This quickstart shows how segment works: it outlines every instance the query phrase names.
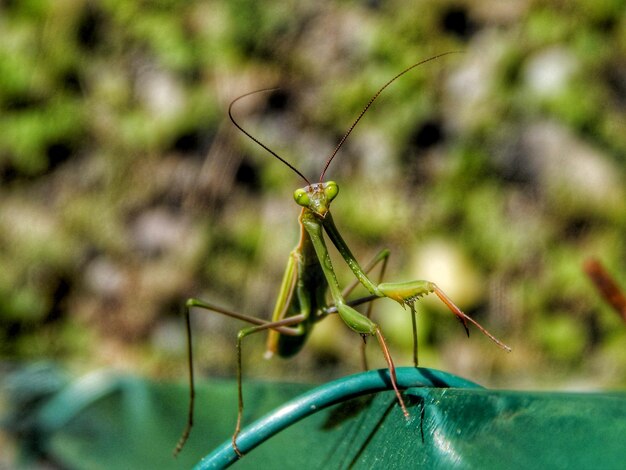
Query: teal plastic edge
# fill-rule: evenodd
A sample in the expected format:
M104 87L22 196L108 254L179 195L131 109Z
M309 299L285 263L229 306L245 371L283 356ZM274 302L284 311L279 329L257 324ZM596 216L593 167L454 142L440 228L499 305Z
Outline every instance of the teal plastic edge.
M237 438L238 447L244 454L249 452L279 432L304 418L330 406L361 396L393 389L388 369L379 369L348 376L322 385L290 401L246 427ZM402 390L417 387L482 389L483 387L473 382L448 373L433 369L423 368L406 367L396 369L398 387ZM227 467L237 461L239 457L235 452L229 439L200 461L194 468L198 470L218 469Z

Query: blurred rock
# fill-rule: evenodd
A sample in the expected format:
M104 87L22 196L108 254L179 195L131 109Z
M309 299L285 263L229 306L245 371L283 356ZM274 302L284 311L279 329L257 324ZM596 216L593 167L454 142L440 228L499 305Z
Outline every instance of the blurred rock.
M523 73L526 86L535 94L541 97L548 97L557 94L565 88L569 81L579 68L579 64L574 55L566 47L553 47L539 52L535 54L526 62Z
M188 225L182 220L183 218L175 215L162 208L156 208L142 212L131 226L131 234L134 246L148 256L154 256L169 251L182 244L185 243L189 229Z
M100 256L90 263L86 268L84 274L85 284L90 290L103 297L114 298L122 295L128 281L127 277L122 268L110 260Z
M156 324L151 334L151 344L156 350L171 354L182 354L185 352L186 342L185 332L183 327L183 323L181 319L168 319L160 321Z
M444 105L444 113L447 123L453 130L462 131L472 130L489 121L495 115L493 107L496 102L493 95L496 81L498 76L500 63L504 54L504 45L506 44L495 30L486 30L478 34L470 49L462 54L455 71L451 66L446 83L447 99Z
M571 133L566 127L550 120L531 125L523 134L522 140L526 155L531 165L537 171L538 184L554 204L559 204L560 210L571 208L585 209L606 214L623 207L625 198L624 190L617 165L606 154Z
M184 107L184 92L174 76L164 70L153 67L146 66L139 69L135 90L137 94L148 110L157 118L164 119L175 117Z
M420 244L419 248L414 257L412 272L412 279L424 279L436 283L460 308L465 309L473 307L484 298L486 291L486 284L478 270L472 265L472 261L465 255L457 244L443 239L431 239ZM435 300L442 309L446 307Z

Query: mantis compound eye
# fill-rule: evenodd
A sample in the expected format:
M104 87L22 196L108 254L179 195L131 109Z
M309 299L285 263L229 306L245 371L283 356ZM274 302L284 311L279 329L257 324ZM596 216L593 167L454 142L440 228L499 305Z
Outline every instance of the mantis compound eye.
M329 181L325 183L324 184L324 194L326 197L328 203L334 199L337 195L339 190L338 187L337 183L333 181Z
M308 207L310 204L310 199L308 195L306 190L303 188L298 188L294 193L294 199L298 205L305 206L303 207Z

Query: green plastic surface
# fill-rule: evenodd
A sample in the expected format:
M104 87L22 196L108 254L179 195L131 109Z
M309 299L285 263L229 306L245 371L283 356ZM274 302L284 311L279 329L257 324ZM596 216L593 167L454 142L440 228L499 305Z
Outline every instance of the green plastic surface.
M339 410L315 415L289 428L243 458L234 468L287 468L330 468L347 469L388 468L392 469L427 468L527 469L532 468L573 469L626 469L626 400L624 395L529 393L481 390L439 389L411 389L404 394L410 396L412 419L407 423L397 407L392 393L380 393L372 400L357 400Z
M351 415L368 414L368 408L361 406L353 407L353 399L365 397L368 402L373 398L373 394L391 390L392 387L388 369L381 369L350 376L327 383L308 392L283 405L266 416L246 428L237 438L237 445L241 452L248 453L280 432L289 428L301 420L334 405L342 405L341 414L352 407ZM481 388L477 384L444 372L423 368L399 368L397 372L397 384L401 390L419 387L457 387L467 389ZM223 468L237 461L239 457L235 452L230 441L227 441L199 463L195 470L205 470ZM393 401L385 406L386 414L396 403L396 397L393 393ZM308 433L314 430L319 432L318 427L308 428ZM284 444L290 448L290 439ZM328 439L328 432L323 438ZM327 429L323 425L322 432ZM379 428L374 425L374 431ZM402 415L401 420L406 421ZM334 442L336 438L330 438Z
M383 391L354 398L360 381L375 379L387 385L386 371L374 371L345 378L317 387L268 383L245 383L247 424L269 412L277 420L283 419L299 403L311 407L310 395L326 394L338 403L321 410L306 410L304 415L315 412L266 440L235 464L234 468L386 468L626 468L626 393L547 393L486 390L462 379L436 371L421 368L418 373L430 375L444 387L449 380L465 388L411 387L403 391L412 419L404 420L392 391ZM37 440L47 457L63 467L82 469L127 468L190 468L199 462L199 468L211 468L203 456L228 446L236 415L236 384L231 381L212 381L201 384L198 390L196 423L187 446L176 460L171 453L184 424L188 392L184 385L156 384L133 378L96 373L75 382L55 396L39 409L35 421ZM347 382L352 382L344 399L330 390ZM412 368L398 369L399 377L411 378L417 372ZM285 411L284 404L292 399L292 406Z

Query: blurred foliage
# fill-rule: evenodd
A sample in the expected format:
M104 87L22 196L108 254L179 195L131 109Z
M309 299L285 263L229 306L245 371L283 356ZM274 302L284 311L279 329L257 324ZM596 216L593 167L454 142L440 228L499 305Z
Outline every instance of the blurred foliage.
M81 371L100 366L124 368L159 377L184 377L186 368L181 307L186 297L197 296L251 315L269 317L289 251L297 241L299 211L290 194L301 182L290 170L236 131L227 118L227 103L246 92L278 85L280 90L252 96L236 104L235 117L253 134L312 178L378 86L410 64L443 52L462 51L418 67L388 88L348 139L327 174L342 187L332 212L357 257L365 262L384 246L393 249L387 279L431 279L515 351L506 355L474 330L469 341L447 311L430 298L420 304L420 361L486 384L514 387L562 386L615 387L626 385L626 328L583 275L583 260L599 257L622 285L626 287L626 10L624 1L349 1L258 1L5 0L0 2L0 350L4 362L53 358ZM359 370L359 338L333 317L320 324L305 351L287 369L281 360L261 362L262 338L250 338L245 351L245 375L319 381ZM203 374L233 375L237 321L198 311L193 320ZM388 337L398 364L410 364L409 316L393 302L378 301L374 313ZM336 255L334 260L344 286L352 279ZM374 367L385 364L374 345L368 354Z

